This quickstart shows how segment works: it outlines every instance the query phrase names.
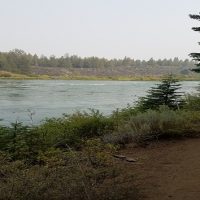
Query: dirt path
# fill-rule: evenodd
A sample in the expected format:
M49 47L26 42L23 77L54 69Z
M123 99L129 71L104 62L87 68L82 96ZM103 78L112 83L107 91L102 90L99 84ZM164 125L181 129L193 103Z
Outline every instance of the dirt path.
M138 162L134 164L124 162L125 167L132 173L137 175L136 179L136 183L141 191L143 195L142 199L153 200L200 200L200 139L186 139L188 140L162 142L150 145L146 148L129 148L123 151L122 153L133 158L139 158Z

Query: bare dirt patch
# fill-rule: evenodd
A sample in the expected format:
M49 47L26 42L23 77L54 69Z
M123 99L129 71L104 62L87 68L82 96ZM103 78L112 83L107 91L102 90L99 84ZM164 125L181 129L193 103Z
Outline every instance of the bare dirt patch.
M136 174L136 184L140 190L142 195L141 199L156 200L199 200L200 198L200 139L185 139L187 140L157 142L150 145L145 148L136 148L130 147L124 150L120 153L129 157L138 159L138 161L133 163L128 163L125 161L120 161L124 166L130 174Z

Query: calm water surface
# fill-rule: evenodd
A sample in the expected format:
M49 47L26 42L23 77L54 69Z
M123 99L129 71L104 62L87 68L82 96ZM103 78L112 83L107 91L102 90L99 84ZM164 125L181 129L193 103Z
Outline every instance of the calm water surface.
M115 109L125 107L128 103L133 104L140 96L144 96L146 91L158 82L140 81L76 81L54 80L0 80L0 119L3 119L0 124L9 124L18 120L30 125L31 122L30 117L30 113L32 113L33 123L36 124L40 123L45 118L54 117L58 117L65 113L69 114L78 110L86 110L90 108L98 109L105 114L110 114ZM182 82L183 86L183 91L188 92L195 92L199 82L195 81L191 81L187 82Z

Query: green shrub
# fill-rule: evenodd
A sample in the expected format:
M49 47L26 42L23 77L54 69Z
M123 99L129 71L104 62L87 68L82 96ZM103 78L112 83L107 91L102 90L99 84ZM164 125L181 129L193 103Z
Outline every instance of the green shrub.
M67 116L66 115L61 118L56 119L54 118L46 120L43 124L35 127L31 127L25 126L21 123L15 123L8 127L0 127L0 151L8 152L14 160L25 160L30 163L37 162L37 156L41 151L45 151L50 148L68 149L68 145L72 148L80 148L88 138L98 137L110 132L114 129L114 122L112 118L106 117L101 114L97 111L92 111L89 113L82 113L78 112L74 114Z
M19 159L21 160L25 160L30 163L35 162L39 152L44 148L44 145L42 139L39 134L35 129L25 126L24 126L20 123L15 123L11 124L11 127L1 127L0 130L0 138L1 140L0 151L3 151L9 153L12 159L15 160Z
M95 111L93 110L89 113L84 112L82 113L78 112L74 114L70 115L66 115L62 118L55 119L55 118L50 119L40 126L39 126L37 130L44 139L46 144L50 146L54 146L62 148L67 146L66 145L66 144L72 146L79 146L82 142L82 140L84 140L88 138L97 137L98 137L107 133L108 132L112 131L114 128L114 124L113 119L103 116L99 111Z

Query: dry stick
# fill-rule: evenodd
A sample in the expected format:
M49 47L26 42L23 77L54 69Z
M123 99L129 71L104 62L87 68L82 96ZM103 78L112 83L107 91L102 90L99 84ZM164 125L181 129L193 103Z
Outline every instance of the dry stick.
M83 180L81 182L84 188L84 190L88 200L91 200L90 196L88 192L85 184ZM75 160L79 168L82 175L82 176L86 177L85 176L84 172L78 160L76 158ZM66 144L67 147L71 153L75 153L74 152L68 144Z

